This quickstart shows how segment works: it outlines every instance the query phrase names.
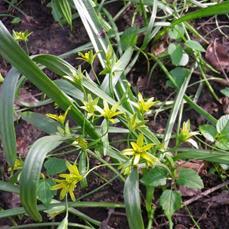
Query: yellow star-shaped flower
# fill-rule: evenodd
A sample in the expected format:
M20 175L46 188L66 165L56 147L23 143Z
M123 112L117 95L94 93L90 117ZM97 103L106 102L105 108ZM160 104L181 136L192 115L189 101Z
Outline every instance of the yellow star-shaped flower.
M57 184L51 187L51 190L57 190L61 189L60 194L60 198L61 200L65 198L65 196L69 193L72 200L73 201L75 201L74 189L75 189L77 183L83 179L83 178L82 174L81 176L76 165L74 164L70 164L67 160L66 164L68 169L70 173L68 174L60 174L59 177L65 179L54 179L54 181L59 184Z
M112 123L116 122L115 121L115 119L114 118L118 115L124 113L120 111L118 111L119 103L114 104L111 108L109 106L107 102L105 101L103 101L104 108L102 109L100 108L98 109L101 114L102 118L103 116L104 118Z
M150 110L154 105L158 103L158 101L154 101L154 98L152 97L145 101L141 93L138 93L138 102L133 104L142 114L146 114L145 113L150 111Z
M135 165L139 164L141 158L142 158L146 161L147 165L151 166L155 164L158 160L157 158L148 152L153 146L153 144L148 144L144 145L144 135L142 134L141 133L138 137L136 142L132 142L130 143L132 147L133 148L129 148L122 151L123 154L129 156L133 156L133 165Z

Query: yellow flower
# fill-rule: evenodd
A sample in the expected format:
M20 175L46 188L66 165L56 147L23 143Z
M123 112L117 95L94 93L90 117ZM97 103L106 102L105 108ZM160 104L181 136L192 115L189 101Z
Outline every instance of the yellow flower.
M88 143L86 139L80 136L76 138L76 139L72 144L72 145L77 147L83 150L87 150L88 148Z
M84 54L80 52L77 54L81 57L78 59L81 59L85 61L91 65L92 65L95 59L96 55L96 54L93 53L93 50L89 50L89 51L84 53Z
M18 170L22 169L24 164L23 160L19 159L16 159L13 166L9 168L9 172Z
M88 96L87 101L83 101L84 106L81 106L82 109L86 110L87 114L88 114L88 118L92 117L95 113L96 109L99 99L100 98L95 98L93 101L91 94L88 94Z
M81 176L76 165L74 164L70 164L67 160L66 162L66 166L70 173L68 174L60 174L59 177L65 179L54 179L54 181L59 184L57 184L51 187L51 190L57 190L61 189L60 194L60 198L61 200L65 198L65 196L69 193L72 200L73 201L75 201L74 190L76 186L77 183L83 179L83 178L82 174Z
M145 101L143 98L142 94L140 93L138 93L138 102L133 104L142 114L144 114L149 111L150 111L150 110L154 105L158 103L158 101L154 101L154 98L152 97Z
M46 116L57 121L58 122L62 125L64 125L67 115L71 107L71 105L65 112L64 114L56 115L57 114L52 114L50 113L46 114Z
M190 120L189 120L185 122L184 121L182 127L179 134L178 139L179 143L185 142L189 140L192 137L198 134L198 132L191 132L190 124Z
M136 142L131 142L131 144L132 148L129 148L122 151L123 154L129 156L133 156L133 165L137 165L140 161L141 157L142 158L146 161L147 165L151 166L157 162L158 160L156 157L146 151L149 151L153 146L153 144L148 144L144 145L144 135L142 134L141 133L138 137Z
M130 130L131 131L135 131L135 130L144 126L146 121L141 121L137 118L137 114L135 113L134 115L130 117L128 116L126 117L127 123L127 125Z
M21 32L13 31L13 36L16 41L24 41L24 42L28 41L28 37L32 34L32 32L24 31L26 32Z
M104 108L102 109L98 107L97 109L98 109L101 114L101 116L105 117L104 118L112 123L116 122L115 121L114 118L118 115L124 113L120 111L117 111L119 104L119 103L114 104L111 108L109 106L107 102L105 101L103 101Z

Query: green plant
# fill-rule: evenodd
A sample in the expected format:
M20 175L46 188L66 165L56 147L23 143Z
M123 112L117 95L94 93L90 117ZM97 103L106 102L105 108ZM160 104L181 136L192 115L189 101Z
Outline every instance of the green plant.
M14 66L8 73L2 87L0 109L1 139L7 161L11 169L12 183L0 181L0 190L20 193L22 208L0 211L0 218L13 216L26 213L36 221L43 221L40 212L46 212L50 218L54 218L61 213L66 212L63 222L58 223L60 229L74 224L68 222L68 214L74 214L81 218L86 225L74 225L85 229L89 225L98 226L102 223L93 219L74 207L86 207L125 208L130 229L145 228L141 210L142 206L139 185L145 185L144 206L147 213L147 228L151 228L156 207L153 203L155 189L162 190L159 203L169 221L170 228L173 227L172 217L176 210L182 208L182 199L178 188L180 184L189 188L200 189L204 187L201 177L192 169L182 168L177 165L178 159L200 159L223 164L229 164L228 149L228 115L221 117L218 121L195 102L187 93L190 80L196 65L202 70L205 65L201 60L200 53L205 50L198 42L191 40L186 28L181 22L201 16L200 11L194 12L180 19L172 18L169 34L174 41L168 48L168 53L164 56L157 56L153 53L147 53L146 48L156 35L160 36L155 20L158 7L166 12L165 18L169 18L177 9L155 1L151 7L152 1L140 1L137 12L144 16L144 27L125 31L121 38L116 33L117 51L111 44L111 39L105 31L101 17L102 12L109 18L114 27L115 23L106 11L102 11L103 2L99 3L89 1L73 0L72 5L76 8L90 39L94 49L86 52L79 51L79 58L89 64L97 81L92 81L88 72L80 67L76 68L60 57L52 55L44 54L29 57L0 22L0 55ZM147 126L149 115L159 108L164 109L163 104L153 98L145 99L141 93L134 93L126 77L127 72L136 62L141 53L149 60L154 60L165 74L168 79L168 84L176 94L163 136L159 138ZM21 117L49 135L37 140L31 147L25 160L19 163L16 152L16 139L14 125L14 114L13 105L17 89L20 85L19 79L26 78L52 100L61 111L59 115L55 114L42 115L31 111L21 112ZM100 167L106 167L111 170L115 177L124 183L124 203L90 202L79 201L82 197L74 194L77 182L82 189L88 186L87 177ZM199 127L200 133L209 141L214 143L214 148L202 149L202 142L198 141L199 132L191 130L191 124L189 120L182 122L182 118L184 107L184 100L193 109L205 118L210 123ZM71 4L66 1L52 1L53 6L60 14L56 17L62 22L63 18L72 27ZM119 133L125 146L120 149L112 140L112 133ZM168 55L176 69L169 71L163 61ZM62 79L52 80L43 72L45 67ZM140 30L145 34L142 46L137 47L137 36ZM92 65L97 57L103 70L99 74ZM183 67L190 61L189 56L196 57L189 70ZM64 158L70 153L74 155L75 161L70 163ZM91 158L98 160L101 164L90 167ZM209 11L203 9L204 15L212 15L214 8L210 7ZM57 199L55 190L60 190L60 200L65 198L65 202L61 202ZM223 3L215 7L217 13L221 7L229 3ZM172 131L177 121L176 132ZM42 225L57 225L53 222ZM110 161L105 160L104 156L110 157ZM131 32L129 39L126 33ZM209 90L214 93L208 83ZM70 126L70 118L74 122ZM72 201L68 201L68 193ZM139 1L130 1L136 4Z

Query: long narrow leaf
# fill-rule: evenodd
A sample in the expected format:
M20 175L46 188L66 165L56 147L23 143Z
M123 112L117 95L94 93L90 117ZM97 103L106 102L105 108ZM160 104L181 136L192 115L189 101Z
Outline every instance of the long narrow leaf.
M179 159L188 159L205 160L211 162L219 163L224 164L229 164L229 153L225 153L218 151L211 151L195 149L188 149L182 148L184 149L178 149L178 154L176 158Z
M124 189L124 199L126 210L127 217L130 229L144 229L144 225L141 212L140 194L139 187L139 178L138 171L135 169L133 169L131 173L128 177L125 182Z
M20 178L20 196L22 204L26 211L33 219L37 221L41 221L42 219L37 207L37 185L39 181L42 166L45 158L48 153L60 145L64 139L64 138L58 135L54 135L50 136L42 137L34 143L30 149L26 158Z
M170 115L170 117L167 123L166 131L164 137L164 144L166 149L167 147L172 134L173 129L177 116L180 107L182 102L191 77L193 71L192 69L189 75L185 80L182 85L177 95L172 111Z
M11 165L13 165L16 158L16 137L14 125L14 102L16 90L16 88L20 74L14 69L8 72L8 73L1 89L2 89L0 97L0 126L1 138L3 146L3 148L6 158L7 162Z
M189 13L182 17L172 22L172 24L173 26L179 24L179 23L195 19L209 16L220 15L229 13L229 1L224 1L226 2L221 3L205 8Z
M4 181L0 181L0 190L2 191L9 192L13 193L11 192L15 193L19 193L19 190L18 186L12 184Z

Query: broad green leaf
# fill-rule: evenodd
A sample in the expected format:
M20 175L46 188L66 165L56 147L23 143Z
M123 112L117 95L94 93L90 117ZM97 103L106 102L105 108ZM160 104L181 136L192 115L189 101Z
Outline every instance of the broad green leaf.
M47 154L57 147L63 142L64 138L60 136L56 135L51 135L53 136L48 136L38 139L31 147L26 158L22 172L20 178L20 194L21 202L26 211L34 220L38 221L42 220L41 216L37 208L37 189L41 171L43 163Z
M170 38L176 40L181 39L184 34L184 30L183 26L179 25L178 25L174 26L174 27L170 29L169 33L168 33Z
M229 138L227 137L222 137L224 138L219 138L221 139L217 140L215 144L217 148L224 150L229 150Z
M223 116L217 121L216 128L218 133L220 133L224 131L227 132L229 132L229 115L225 115Z
M181 45L177 44L177 45L173 43L171 43L168 48L168 52L171 58L172 62L172 64L177 65L175 66L179 65L183 55L183 47L182 49Z
M6 158L7 162L11 165L13 165L15 160L16 160L16 137L14 125L14 102L15 98L16 88L20 74L14 69L12 69L7 74L1 89L0 98L0 126L1 140Z
M204 52L205 50L201 45L199 42L192 40L187 40L185 43L185 45L193 50L197 51Z
M139 177L137 169L133 169L131 173L128 177L125 182L124 189L124 199L126 210L127 217L130 229L144 229L144 225L142 217L141 208L140 194L139 185Z
M136 45L137 41L137 37L138 31L136 27L130 27L126 29L123 33L121 37L121 45L123 50L125 50L130 47L134 47Z
M217 134L216 128L214 126L206 124L207 125L201 125L199 128L199 129L201 133L208 141L213 142L215 141L215 138Z
M162 186L166 184L166 180L167 178L168 172L165 168L158 166L155 167L150 169L145 172L141 180L146 186L151 186L155 187Z
M165 190L160 197L160 204L164 212L170 223L170 227L171 229L172 221L172 217L175 212L181 207L181 201L182 203L181 196L178 192L170 190Z
M197 189L202 189L204 186L203 182L201 178L198 174L197 172L192 169L186 168L181 168L178 173L179 175L178 174L177 184L188 187L188 188Z
M181 87L183 83L186 78L190 74L190 70L186 68L180 67L176 67L176 68L170 71L171 76L172 76L176 83L179 88ZM174 88L176 87L171 83L173 82L167 81L166 84L167 85Z
M229 87L225 87L227 88L222 89L220 92L226 96L229 97Z
M58 132L58 127L60 127L60 124L54 120L42 114L41 114L34 112L27 111L22 113L21 114L22 119L31 124L35 127L44 132L50 134L54 134Z
M46 170L48 175L51 176L52 176L65 171L67 169L66 166L66 161L64 159L60 159L55 157L50 157L45 161L44 166Z
M181 148L178 149L178 155L177 153L176 159L189 159L204 160L212 162L214 162L222 164L229 164L229 153L222 152L218 151L211 151L195 149Z
M14 193L19 193L19 189L17 185L14 185L8 182L2 181L0 181L0 190L2 191Z
M50 203L55 194L55 191L51 190L50 191L51 186L55 184L51 179L44 179L46 180L41 180L38 185L37 190L37 196L40 201L46 206L48 206Z

